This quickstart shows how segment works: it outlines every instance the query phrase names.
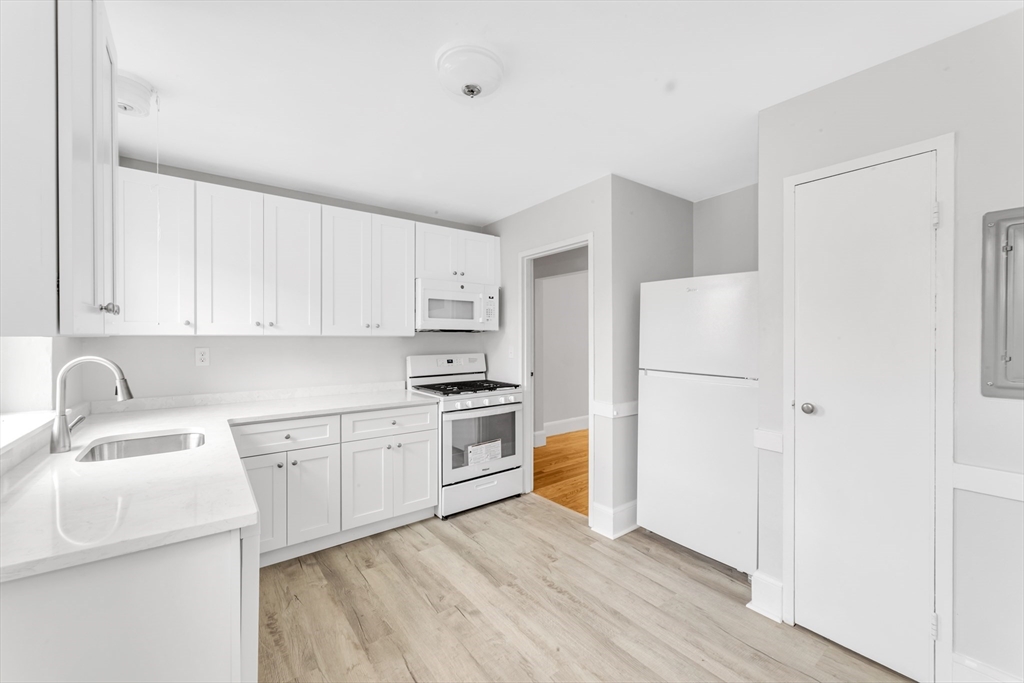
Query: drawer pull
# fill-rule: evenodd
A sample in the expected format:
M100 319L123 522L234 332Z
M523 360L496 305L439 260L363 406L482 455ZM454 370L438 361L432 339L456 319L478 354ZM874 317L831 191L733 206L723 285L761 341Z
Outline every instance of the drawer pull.
M290 434L286 434L283 439L290 440L291 437Z
M391 424L393 425L397 425L397 420L392 420Z
M494 486L498 483L496 479L488 482L477 484L475 488L479 490L480 489L486 488Z
M284 466L285 465L281 462L280 462L275 465L279 468L283 468Z

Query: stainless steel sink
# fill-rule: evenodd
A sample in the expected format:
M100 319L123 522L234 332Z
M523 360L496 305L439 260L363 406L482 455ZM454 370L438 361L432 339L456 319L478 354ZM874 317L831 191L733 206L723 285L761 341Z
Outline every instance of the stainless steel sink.
M198 433L176 433L171 434L125 439L97 444L77 457L76 461L87 462L104 461L193 449L203 445L205 441L205 435Z

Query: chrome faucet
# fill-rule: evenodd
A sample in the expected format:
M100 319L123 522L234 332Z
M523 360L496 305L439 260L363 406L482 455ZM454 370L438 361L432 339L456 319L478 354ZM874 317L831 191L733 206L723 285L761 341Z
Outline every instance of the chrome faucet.
M67 452L71 447L71 437L66 415L66 377L70 369L77 365L87 362L94 362L105 366L114 373L116 382L115 387L115 394L117 401L125 401L133 398L129 385L120 367L111 361L101 357L93 356L83 356L72 360L63 367L58 374L56 382L56 414L51 432L50 453L57 453Z

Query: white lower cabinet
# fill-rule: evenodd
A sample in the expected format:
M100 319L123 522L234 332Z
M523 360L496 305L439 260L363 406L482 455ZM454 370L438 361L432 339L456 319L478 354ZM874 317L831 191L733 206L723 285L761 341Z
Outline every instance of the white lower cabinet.
M435 506L437 502L438 432L431 430L342 443L342 529L347 530L393 517Z
M260 522L260 553L283 547L287 544L287 471L285 467L287 453L282 452L243 458L243 463L259 510Z
M287 537L290 545L341 531L341 511L340 454L337 444L288 452L287 497Z

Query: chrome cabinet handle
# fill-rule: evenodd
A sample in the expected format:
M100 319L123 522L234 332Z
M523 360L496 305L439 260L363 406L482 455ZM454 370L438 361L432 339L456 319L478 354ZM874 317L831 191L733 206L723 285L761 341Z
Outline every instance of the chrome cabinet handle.
M255 321L255 326L259 327L261 326L261 322L257 321L256 323Z
M389 444L385 447L389 450L392 449L392 445L390 444Z
M397 421L396 420L392 420L391 424L393 425L397 425Z
M402 447L402 443L398 442L400 443L397 443L397 448L401 448Z
M380 323L376 323L378 324L375 324L375 328L380 328Z
M184 325L189 326L191 324L189 320L185 320L184 323Z
M365 323L365 328L370 328L370 324L368 322L366 325Z
M274 327L274 322L269 322L268 325L270 327Z
M291 438L290 435L291 434L287 434L283 437L287 440L289 440Z
M295 466L299 463L298 462L297 460L293 460L291 464L294 466Z
M120 306L112 302L106 303L108 304L98 306L99 310L111 314L116 315L120 315Z
M452 271L452 275L458 275L458 271Z
M460 276L464 276L465 274L464 272L460 272L459 274Z
M815 412L816 408L814 404L810 403L803 403L801 406L801 410L806 414L811 414Z
M277 463L277 465L278 468L283 468L284 466L285 465L281 462Z

